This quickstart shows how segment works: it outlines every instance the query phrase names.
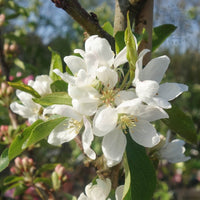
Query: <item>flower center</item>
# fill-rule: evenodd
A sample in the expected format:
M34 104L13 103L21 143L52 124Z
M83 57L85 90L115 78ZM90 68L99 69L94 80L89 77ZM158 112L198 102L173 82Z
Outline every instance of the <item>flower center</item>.
M108 106L111 105L109 106L114 106L115 95L117 94L116 90L108 89L102 91L102 95L100 99L102 100L102 102Z
M132 115L122 114L120 114L118 119L118 123L121 127L121 129L126 130L128 128L130 128L136 126L135 122L138 122L138 119Z
M66 128L71 129L73 129L74 130L76 134L80 134L79 133L82 127L83 123L82 121L78 121L74 119L70 119L68 123L68 127Z

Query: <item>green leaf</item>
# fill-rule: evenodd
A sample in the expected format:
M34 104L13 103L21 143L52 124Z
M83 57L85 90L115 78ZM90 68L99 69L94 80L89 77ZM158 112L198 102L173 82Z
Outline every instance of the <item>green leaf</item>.
M135 70L135 66L138 56L136 46L137 45L132 32L129 18L129 16L127 13L127 27L125 31L125 41L127 49L127 57L129 64L129 70L130 74L129 83L127 84L128 86L131 85L132 81L134 78Z
M28 127L20 134L16 136L14 140L11 144L8 152L9 160L9 161L11 160L22 153L24 149L22 147L25 142L29 137L30 136L33 129L44 121L40 120L37 120L37 121L32 124L32 125Z
M77 197L72 195L68 193L65 193L64 196L65 196L67 200L77 200Z
M68 85L65 81L61 80L56 80L58 81L53 82L50 87L51 87L52 92L66 92L68 89Z
M0 159L0 172L4 170L9 164L8 149L7 147L2 153Z
M20 58L15 58L14 60L14 64L20 68L24 70L25 70L26 67L25 66L24 62L19 59Z
M49 186L52 187L52 186L51 182L49 178L41 177L39 177L35 179L34 180L33 182L34 184L39 182L41 183L44 183Z
M65 117L62 117L58 118L44 122L41 123L33 129L30 136L26 142L24 143L23 148L25 148L43 139L48 136L55 127L65 119L67 118Z
M61 180L60 180L58 175L57 172L54 171L51 176L51 177L53 188L55 191L59 189L61 186Z
M125 35L124 31L120 31L116 33L115 36L115 45L116 53L118 54L125 46L126 45L124 39L124 33Z
M152 51L155 51L169 36L175 31L177 27L172 24L163 24L165 25L161 25L157 27L153 28L152 39Z
M178 134L190 143L197 144L197 135L195 127L193 122L192 119L177 106L173 105L171 109L167 109L166 112L168 113L169 117L169 119L162 119L162 120L170 129Z
M111 35L113 35L113 28L110 22L107 22L105 23L104 24L102 27L103 29L104 30Z
M41 97L40 96L38 92L31 87L21 82L8 82L9 85L15 88L28 93L32 95L37 98Z
M9 176L5 178L3 182L4 182L4 185L9 185L16 182L23 181L24 179L24 177L20 176Z
M147 156L145 148L142 146L133 141L130 135L131 134L126 134L127 141L126 152L127 158L128 168L126 167L125 191L123 200L131 200L129 199L138 200L152 200L152 198L154 191L156 187L156 177L155 170L152 163Z
M41 166L43 167L41 167L36 171L36 175L38 175L42 173L43 172L49 171L50 170L54 170L55 168L58 164L56 163L53 163L49 164L45 164Z
M37 103L42 105L43 106L48 106L56 104L60 104L71 105L72 100L70 96L65 92L54 92L56 93L52 93L41 97L42 98L33 99L33 101Z
M53 72L54 69L59 69L62 73L63 71L62 61L60 56L58 52L57 54L57 52L53 50L49 47L48 49L51 51L52 55L50 67L50 70L49 75L53 81L60 80L62 79L58 76L58 75Z

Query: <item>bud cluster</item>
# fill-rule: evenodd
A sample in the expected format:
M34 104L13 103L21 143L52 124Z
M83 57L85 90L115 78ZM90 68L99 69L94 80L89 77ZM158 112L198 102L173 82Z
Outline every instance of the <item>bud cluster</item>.
M11 130L10 132L9 127L8 125L1 125L0 128L0 142L5 144L9 144L12 142L11 133L10 135Z
M24 177L24 181L28 183L31 183L32 182L35 169L35 165L33 161L33 159L26 157L23 158L17 157L14 162L15 163L15 167L14 165L10 170L12 174L16 175L20 175Z
M14 91L13 87L9 86L6 82L2 82L0 86L0 103L4 106L6 106L10 104L11 97Z
M18 51L18 45L16 43L8 44L10 43L5 43L3 48L4 52L4 53L6 56L10 55L15 56Z

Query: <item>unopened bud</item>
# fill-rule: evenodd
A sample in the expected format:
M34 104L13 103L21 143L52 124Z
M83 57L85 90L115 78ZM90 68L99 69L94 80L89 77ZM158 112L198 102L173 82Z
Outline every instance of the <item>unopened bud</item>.
M16 44L12 44L9 46L9 50L11 53L15 53L17 51L18 47Z
M12 174L16 174L16 168L15 167L11 167L10 170L10 171Z
M1 125L0 130L0 131L5 132L9 131L8 130L8 125Z
M9 44L8 43L4 43L4 47L3 47L5 55L6 54L7 54L9 50Z
M4 24L5 20L5 15L4 14L0 14L0 26L2 26Z
M14 162L15 162L16 168L17 166L20 170L22 167L22 161L20 157L17 157Z
M28 171L29 164L28 159L28 157L24 157L22 160L22 164L24 169L24 171Z
M7 86L8 85L4 82L1 83L1 88L2 94L3 96L6 92Z
M59 178L61 178L65 170L65 168L60 164L58 164L55 169L55 171L58 175Z
M10 96L13 92L14 91L13 87L9 86L8 87L6 91L7 96Z

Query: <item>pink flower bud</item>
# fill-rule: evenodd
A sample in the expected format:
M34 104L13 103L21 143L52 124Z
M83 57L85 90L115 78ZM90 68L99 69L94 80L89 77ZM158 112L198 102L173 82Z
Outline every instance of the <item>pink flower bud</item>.
M5 20L5 15L4 14L0 14L0 26L2 26L4 24Z
M15 167L11 167L10 170L10 171L12 174L16 174L16 168Z
M1 88L2 94L5 94L7 88L7 84L4 82L1 83Z
M8 125L1 125L0 130L0 131L5 132L9 131L8 130Z
M25 84L29 84L27 83L31 80L34 80L34 76L32 75L30 75L28 76L23 79L22 78L22 82Z
M22 167L22 161L20 157L17 157L14 162L15 162L16 168L17 166L20 170Z
M11 44L9 47L9 51L13 53L17 51L18 47L16 44Z
M9 44L7 43L5 43L3 48L4 50L5 55L7 52L8 54L9 48Z
M26 171L27 171L29 166L28 157L24 157L23 159L22 157L22 164L25 172Z
M14 90L11 86L8 86L7 91L6 89L6 93L8 96L12 94Z

